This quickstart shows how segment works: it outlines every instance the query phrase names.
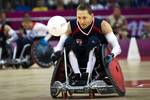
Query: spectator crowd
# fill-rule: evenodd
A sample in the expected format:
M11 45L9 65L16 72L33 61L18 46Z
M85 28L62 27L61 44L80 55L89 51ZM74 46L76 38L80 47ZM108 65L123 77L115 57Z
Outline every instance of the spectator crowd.
M150 7L150 0L0 0L0 4L1 4L0 6L1 10L8 12L19 11L47 11L51 9L60 10L68 9L72 9L76 8L76 6L80 3L87 3L91 4L91 6L93 10L104 9L108 9L114 6L115 5L120 5L121 8L137 8L146 7Z

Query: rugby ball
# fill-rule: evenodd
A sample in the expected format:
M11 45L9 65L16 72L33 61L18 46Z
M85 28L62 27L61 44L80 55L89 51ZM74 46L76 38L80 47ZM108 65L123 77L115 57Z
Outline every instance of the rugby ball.
M67 21L64 17L60 16L54 16L49 19L47 24L48 30L49 33L54 36L59 36L67 31L68 26Z

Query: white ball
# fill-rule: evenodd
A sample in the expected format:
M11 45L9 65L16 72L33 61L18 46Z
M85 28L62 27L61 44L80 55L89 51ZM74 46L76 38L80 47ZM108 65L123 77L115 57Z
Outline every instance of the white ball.
M54 16L50 18L47 24L48 30L49 33L54 36L59 36L67 31L67 26L68 28L67 23L67 22L65 18L61 16Z

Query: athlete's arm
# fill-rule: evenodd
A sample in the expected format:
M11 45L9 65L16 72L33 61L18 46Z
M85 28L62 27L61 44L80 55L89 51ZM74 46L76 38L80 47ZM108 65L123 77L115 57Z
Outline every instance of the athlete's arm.
M10 38L7 39L7 42L8 44L12 42L13 41L17 40L18 38L17 34L9 25L5 25L4 29L5 35L8 35L6 36Z
M66 32L62 34L58 43L54 48L54 50L55 52L63 49L64 45L65 42L68 37L68 36L71 32L71 26L69 21L68 23L68 27Z
M101 24L102 33L104 34L109 44L110 43L112 45L112 49L111 53L115 54L114 55L114 57L115 57L121 53L121 49L117 39L113 32L111 27L109 23L107 21L103 20Z

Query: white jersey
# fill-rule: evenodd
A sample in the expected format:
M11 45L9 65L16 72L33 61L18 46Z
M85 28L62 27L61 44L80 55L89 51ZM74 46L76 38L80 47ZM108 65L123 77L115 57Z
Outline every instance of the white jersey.
M12 29L10 29L8 33L8 34L10 38L7 39L7 42L8 44L16 41L18 38L16 31L15 31Z
M34 24L34 25L31 31L28 33L27 34L34 38L35 37L43 37L44 35L44 37L48 34L48 30L47 26L41 23L37 22L35 23Z

